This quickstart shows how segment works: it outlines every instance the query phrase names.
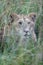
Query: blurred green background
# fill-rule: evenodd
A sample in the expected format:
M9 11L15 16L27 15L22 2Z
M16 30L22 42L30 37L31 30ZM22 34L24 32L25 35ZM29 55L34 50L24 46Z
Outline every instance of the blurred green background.
M42 51L43 47L43 21L42 23L43 19L43 7L42 9L43 5L43 0L0 0L0 31L2 27L5 23L5 25L9 23L9 17L12 12L14 13L21 14L28 14L32 12L38 13L37 14L36 25L35 29L38 40L37 42L37 46L35 48L33 42L32 41L27 43L27 48L23 48L21 43L21 47L18 46L16 51L16 43L14 42L15 38L15 36L14 35L9 37L4 37L6 38L6 42L4 41L3 43L5 44L4 51L2 54L0 50L0 65L43 65L43 51L42 53L43 49ZM12 49L10 48L12 45ZM0 43L1 45L1 41Z

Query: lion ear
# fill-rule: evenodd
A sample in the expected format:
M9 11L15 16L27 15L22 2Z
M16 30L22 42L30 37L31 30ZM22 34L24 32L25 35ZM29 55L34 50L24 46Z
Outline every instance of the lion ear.
M11 23L14 22L14 21L19 19L19 17L16 13L12 13L11 15L10 13L10 17Z
M30 13L29 16L32 21L35 22L36 18L36 13Z

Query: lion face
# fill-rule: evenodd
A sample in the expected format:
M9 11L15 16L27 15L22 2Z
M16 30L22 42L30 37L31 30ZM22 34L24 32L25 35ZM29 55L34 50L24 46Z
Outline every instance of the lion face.
M35 25L36 15L35 13L31 13L28 15L21 15L13 14L9 17L11 17L11 24L13 21L13 25L15 28L15 30L18 36L19 34L21 37L28 38L31 34L32 36L32 33L34 30Z

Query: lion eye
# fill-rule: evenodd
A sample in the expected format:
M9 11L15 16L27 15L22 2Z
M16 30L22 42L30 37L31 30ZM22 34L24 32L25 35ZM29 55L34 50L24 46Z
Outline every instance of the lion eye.
M30 22L27 23L30 24Z
M19 21L19 24L22 25L22 21Z

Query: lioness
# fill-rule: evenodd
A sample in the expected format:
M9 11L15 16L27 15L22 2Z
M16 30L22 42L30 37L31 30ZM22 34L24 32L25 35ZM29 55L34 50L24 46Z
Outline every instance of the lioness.
M21 43L27 43L27 42L30 36L34 42L35 44L37 40L36 37L36 35L34 30L36 21L36 13L32 13L34 12L31 13L27 15L19 15L14 13L10 15L10 21L7 26L6 24L4 27L4 31L3 36L9 35L8 36L13 34L13 33L16 35L15 38L17 37L16 42L16 43L20 42ZM14 33L13 30L14 31L16 32ZM20 35L20 39L19 37ZM14 29L13 28L14 26ZM7 34L6 35L6 33L7 33ZM15 35L13 35L13 36L14 36Z

